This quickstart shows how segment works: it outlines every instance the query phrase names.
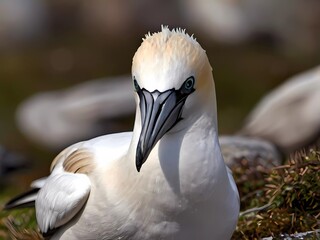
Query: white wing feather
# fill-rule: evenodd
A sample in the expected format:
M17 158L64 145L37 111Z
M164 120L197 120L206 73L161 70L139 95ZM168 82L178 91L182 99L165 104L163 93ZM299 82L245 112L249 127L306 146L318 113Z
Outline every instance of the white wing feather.
M54 174L47 178L46 182L39 192L36 201L36 217L40 229L43 233L63 225L69 221L78 213L85 203L89 196L90 190L90 179L84 174L76 174L65 172Z
M30 187L33 188L39 188L39 189L43 187L46 182L48 177L42 177L42 178L34 180L31 184Z

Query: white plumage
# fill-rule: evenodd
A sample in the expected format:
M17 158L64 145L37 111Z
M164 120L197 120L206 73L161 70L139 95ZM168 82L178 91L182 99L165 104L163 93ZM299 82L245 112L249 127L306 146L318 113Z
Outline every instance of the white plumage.
M240 132L245 135L252 136L267 140L273 143L286 154L293 152L318 140L320 133L320 108L318 107L320 102L320 66L314 68L294 76L264 97L251 112L247 119L246 123Z
M61 152L53 162L51 175L46 179L35 184L41 188L35 198L36 215L41 232L52 235L52 239L131 239L135 240L154 239L230 239L237 222L239 210L239 199L238 192L231 173L224 163L218 140L215 88L210 65L205 52L195 40L180 29L170 31L167 27L163 27L161 32L148 35L134 56L132 71L133 85L136 91L135 98L137 103L135 124L132 132L107 135L73 145ZM10 202L7 208L14 207L14 202Z

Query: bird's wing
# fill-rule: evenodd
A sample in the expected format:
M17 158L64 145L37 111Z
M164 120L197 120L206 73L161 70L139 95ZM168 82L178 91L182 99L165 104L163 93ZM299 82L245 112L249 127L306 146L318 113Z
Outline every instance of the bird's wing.
M38 224L41 231L44 234L60 227L70 221L80 210L84 205L90 193L90 179L84 174L80 174L65 173L59 174L50 177L44 186L39 192L36 201L36 215Z
M41 186L40 190L35 201L37 221L40 229L44 236L53 233L56 229L69 222L84 206L89 196L91 188L90 175L91 173L107 164L112 164L114 160L118 159L126 153L131 141L132 133L113 134L104 136L78 143L67 148L58 155L54 160L51 166L51 175L46 179L35 183Z
M84 148L78 148L80 145L70 147L57 156L52 167L52 174L46 179L38 193L35 204L36 208L36 215L38 224L41 231L45 236L47 232L52 232L68 222L79 212L86 202L90 194L91 184L88 176L95 166L94 157L93 153Z

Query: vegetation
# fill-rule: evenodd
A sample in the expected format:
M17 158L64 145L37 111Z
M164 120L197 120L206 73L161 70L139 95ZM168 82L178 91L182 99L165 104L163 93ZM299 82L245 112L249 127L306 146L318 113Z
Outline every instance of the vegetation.
M30 209L26 210L16 210L12 212L9 216L2 218L1 222L0 223L0 239L8 239L27 240L31 240L42 239L41 235L37 230L37 226L36 224L34 211L33 209Z
M282 234L290 234L315 230L320 228L320 152L312 149L308 153L304 152L300 152L289 158L285 165L279 166L269 170L259 166L250 165L245 159L239 165L233 169L240 193L241 197L241 209L246 211L241 214L236 231L233 236L233 239L258 239L269 236L278 237Z
M37 226L35 218L35 213L33 209L22 209L11 211L2 211L2 205L9 200L9 196L13 196L18 193L8 189L3 189L0 193L0 240L13 240L11 239L25 240L38 239L39 233L36 232Z

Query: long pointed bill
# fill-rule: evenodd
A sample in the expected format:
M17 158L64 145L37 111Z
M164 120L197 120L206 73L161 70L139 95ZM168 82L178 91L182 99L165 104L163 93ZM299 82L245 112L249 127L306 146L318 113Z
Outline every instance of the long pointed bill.
M141 114L142 128L137 147L136 154L136 166L138 173L140 170L142 165L147 159L152 149L163 135L176 125L177 122L181 120L182 108L184 104L186 99L189 94L181 94L180 90L171 89L164 92L155 91L151 93L144 89L139 89L138 93L140 100L140 108Z

